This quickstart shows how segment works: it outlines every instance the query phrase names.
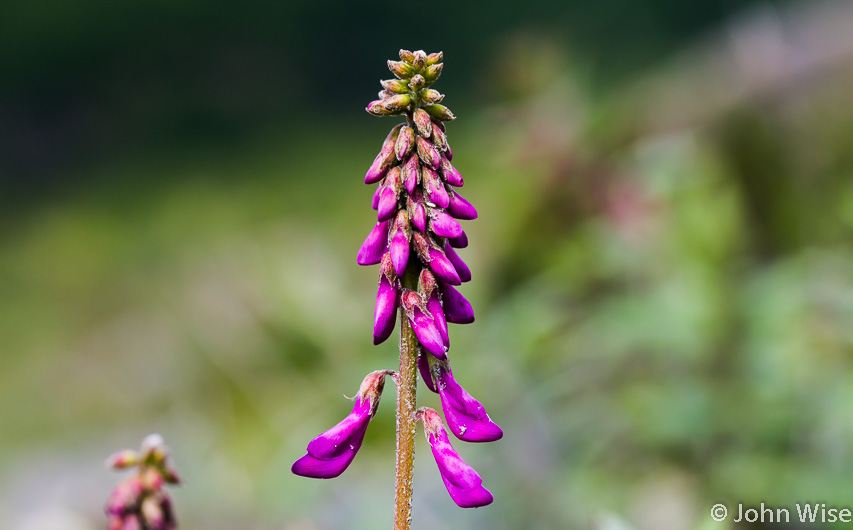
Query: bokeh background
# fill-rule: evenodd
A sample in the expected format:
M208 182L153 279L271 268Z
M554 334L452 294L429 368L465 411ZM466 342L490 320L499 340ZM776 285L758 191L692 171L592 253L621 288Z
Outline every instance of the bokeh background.
M842 1L578 0L441 4L181 1L9 0L0 4L0 527L12 530L82 530L103 528L102 503L121 475L103 469L103 458L155 431L163 434L187 483L172 492L183 529L305 530L390 528L393 481L393 394L388 392L354 465L334 482L293 477L288 469L312 437L342 419L365 372L395 366L395 340L373 348L371 331L377 269L357 267L354 254L375 221L363 175L394 120L365 114L399 47L445 52L444 77L436 84L459 119L448 126L448 137L480 218L466 225L472 245L462 252L475 278L462 288L478 315L475 324L450 328L455 375L506 431L503 441L485 445L455 444L497 498L491 507L459 510L445 493L425 440L418 436L413 528L660 530L736 528L709 518L713 503L782 506L808 501L853 506L853 31L853 3ZM422 404L439 406L421 386Z

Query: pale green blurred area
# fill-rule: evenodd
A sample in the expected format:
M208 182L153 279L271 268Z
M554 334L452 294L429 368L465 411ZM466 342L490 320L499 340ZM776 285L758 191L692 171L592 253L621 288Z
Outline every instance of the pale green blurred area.
M476 323L450 328L454 375L504 429L505 437L495 444L454 444L496 497L492 507L459 510L446 494L424 438L418 436L413 528L648 529L736 528L709 519L715 503L789 507L807 501L849 508L853 496L853 361L853 36L850 4L818 2L742 13L621 84L601 91L590 82L582 52L566 49L559 36L521 29L507 33L492 67L494 92L478 105L473 94L448 94L446 102L460 118L447 126L456 166L465 178L464 196L478 207L480 219L465 224L471 245L460 252L474 275L461 289L475 307ZM340 479L318 482L289 473L309 440L347 415L362 377L371 370L396 367L395 339L375 348L370 342L377 269L356 266L355 252L375 221L363 175L394 120L365 116L359 121L298 123L234 150L110 164L91 169L98 184L5 214L0 253L0 526L14 530L103 528L102 503L121 475L103 469L102 462L113 450L135 446L150 431L163 434L186 483L172 492L181 528L306 530L388 528L391 524L394 454L393 388L390 384L358 457ZM439 401L421 385L420 404L440 408ZM121 185L144 180L156 174L155 187ZM446 56L445 77L462 67ZM380 64L389 57L359 58Z

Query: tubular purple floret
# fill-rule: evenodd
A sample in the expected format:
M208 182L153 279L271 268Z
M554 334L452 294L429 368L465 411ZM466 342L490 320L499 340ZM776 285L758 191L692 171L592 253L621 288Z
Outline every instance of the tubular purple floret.
M447 242L444 247L445 254L453 265L463 283L469 282L471 279L471 273L469 268L456 252L451 245Z
M414 192L420 181L420 166L417 153L412 153L403 165L402 164L401 175L405 188L410 195Z

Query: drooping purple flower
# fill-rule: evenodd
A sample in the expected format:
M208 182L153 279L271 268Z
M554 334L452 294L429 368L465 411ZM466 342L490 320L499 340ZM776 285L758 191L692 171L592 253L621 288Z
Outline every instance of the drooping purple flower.
M489 442L499 440L504 434L499 426L492 421L486 412L482 404L471 396L466 390L457 383L447 361L441 361L437 363L438 369L438 377L436 383L447 423L454 435L461 440L469 442Z
M388 338L394 329L399 301L398 282L394 272L390 255L386 254L382 259L380 269L379 286L375 306L373 339L374 345L382 344Z
M440 162L442 173L446 182L452 186L457 187L461 187L464 185L464 181L458 170L450 163L450 159L452 156L448 149L448 156L442 156Z
M388 241L388 234L390 222L386 220L376 224L360 247L357 257L357 263L364 266L377 264L381 261L382 257L386 252Z
M413 240L415 248L421 261L425 263L437 278L449 284L456 285L460 285L462 282L452 264L440 249L436 246L434 242L419 232L413 233Z
M477 211L467 200L454 190L449 193L449 203L446 209L448 213L457 219L466 220L472 220L477 218Z
M424 349L440 360L446 358L446 349L441 335L433 319L426 309L426 305L422 295L414 291L404 289L401 295L401 302L404 310L412 326L414 332Z
M397 213L389 238L389 250L390 258L397 276L402 276L405 272L409 257L411 230L408 216L406 210L400 209Z
M387 370L380 370L368 374L363 381L356 397L352 412L343 420L311 441L308 445L306 454L295 462L291 469L294 474L312 478L328 479L336 477L343 473L350 464L361 447L366 429L378 406L384 383L385 376L394 372Z
M482 480L478 473L469 465L463 461L451 444L441 419L437 412L432 409L426 408L419 411L431 449L443 481L448 492L455 503L462 508L480 507L492 503L493 497L489 491L482 486Z
M445 245L444 250L445 254L453 265L463 283L467 282L471 280L471 273L469 268L459 256L448 242Z
M451 285L445 283L442 286L442 298L445 316L448 323L467 324L471 323L475 321L473 310L471 305L465 297L456 289Z
M460 236L463 231L461 226L458 221L457 221L444 210L436 209L432 209L430 219L430 227L433 233L441 237L447 237L451 238Z

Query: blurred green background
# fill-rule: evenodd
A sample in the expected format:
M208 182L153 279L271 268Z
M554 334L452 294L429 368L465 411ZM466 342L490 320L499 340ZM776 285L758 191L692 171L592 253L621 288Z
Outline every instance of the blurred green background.
M451 327L453 367L458 380L481 401L507 434L494 445L454 444L496 497L492 507L461 511L447 497L423 436L418 437L413 528L660 530L737 528L709 518L713 503L789 507L799 501L853 507L853 104L853 3L842 1L787 2L635 0L442 4L176 1L109 3L101 1L10 0L0 6L0 527L13 530L85 530L105 527L101 504L121 475L102 469L103 458L155 431L163 434L187 483L173 492L181 528L299 530L390 528L393 491L393 393L388 391L354 465L334 482L293 477L288 469L311 438L345 417L364 373L396 364L395 340L374 348L370 341L377 269L357 267L354 255L375 219L362 177L394 121L365 114L399 47L445 52L444 76L437 85L459 119L448 125L448 136L479 219L465 225L472 245L461 252L475 278L461 289L475 307L476 323ZM440 406L421 386L421 404Z

